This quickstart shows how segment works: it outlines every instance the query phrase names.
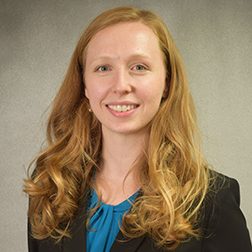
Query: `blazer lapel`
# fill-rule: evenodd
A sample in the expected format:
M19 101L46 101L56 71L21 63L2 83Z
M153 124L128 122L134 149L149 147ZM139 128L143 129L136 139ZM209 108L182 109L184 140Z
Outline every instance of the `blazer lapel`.
M72 236L73 237L69 238L65 237L63 241L63 252L72 252L76 251L81 252L86 252L86 230L87 210L87 206L88 194L86 191L83 201L82 207L80 211L77 215L76 217L70 225L69 229Z
M145 235L142 236L138 238L130 239L124 236L120 230L110 250L110 252L119 252L117 251L124 252L135 252L144 241L146 237Z

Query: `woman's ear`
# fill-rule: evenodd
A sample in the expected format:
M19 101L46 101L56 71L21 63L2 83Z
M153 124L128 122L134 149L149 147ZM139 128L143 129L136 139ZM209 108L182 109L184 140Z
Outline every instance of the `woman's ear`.
M165 98L163 99L167 98L168 94L168 88L166 87L163 92L162 98Z
M84 90L85 90L85 95L89 100L88 90L87 92L86 86Z
M166 77L165 86L162 97L164 99L168 97L168 93L169 89L168 90L169 84L169 79L170 78Z

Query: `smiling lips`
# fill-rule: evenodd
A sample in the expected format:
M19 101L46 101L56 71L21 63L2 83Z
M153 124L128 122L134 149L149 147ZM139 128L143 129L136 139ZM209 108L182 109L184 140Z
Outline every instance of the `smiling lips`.
M139 105L107 105L109 108L115 111L120 112L125 112L133 109L137 107Z

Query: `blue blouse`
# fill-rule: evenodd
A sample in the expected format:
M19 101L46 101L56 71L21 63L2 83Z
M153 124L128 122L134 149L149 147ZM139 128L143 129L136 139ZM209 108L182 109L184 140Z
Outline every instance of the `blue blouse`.
M89 222L88 229L86 235L86 240L87 252L108 252L110 249L119 231L119 226L121 226L124 213L129 211L132 205L131 202L133 203L139 191L138 191L129 198L130 202L127 199L121 203L117 205L113 206L114 205L108 205L101 202L97 211L91 218ZM91 196L89 202L88 209L94 208L98 202L98 197L94 189L92 187L91 192Z

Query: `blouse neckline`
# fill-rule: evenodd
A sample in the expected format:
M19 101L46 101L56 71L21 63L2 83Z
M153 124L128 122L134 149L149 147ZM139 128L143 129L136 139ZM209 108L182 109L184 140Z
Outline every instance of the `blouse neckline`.
M100 201L99 206L100 208L102 205L102 208L113 208L113 211L116 212L124 212L129 210L137 196L140 190L140 188L138 191L133 194L128 198L126 199L122 202L116 205L107 204ZM91 209L96 206L99 200L98 196L96 192L92 187L91 189L91 197L90 202L89 209Z

